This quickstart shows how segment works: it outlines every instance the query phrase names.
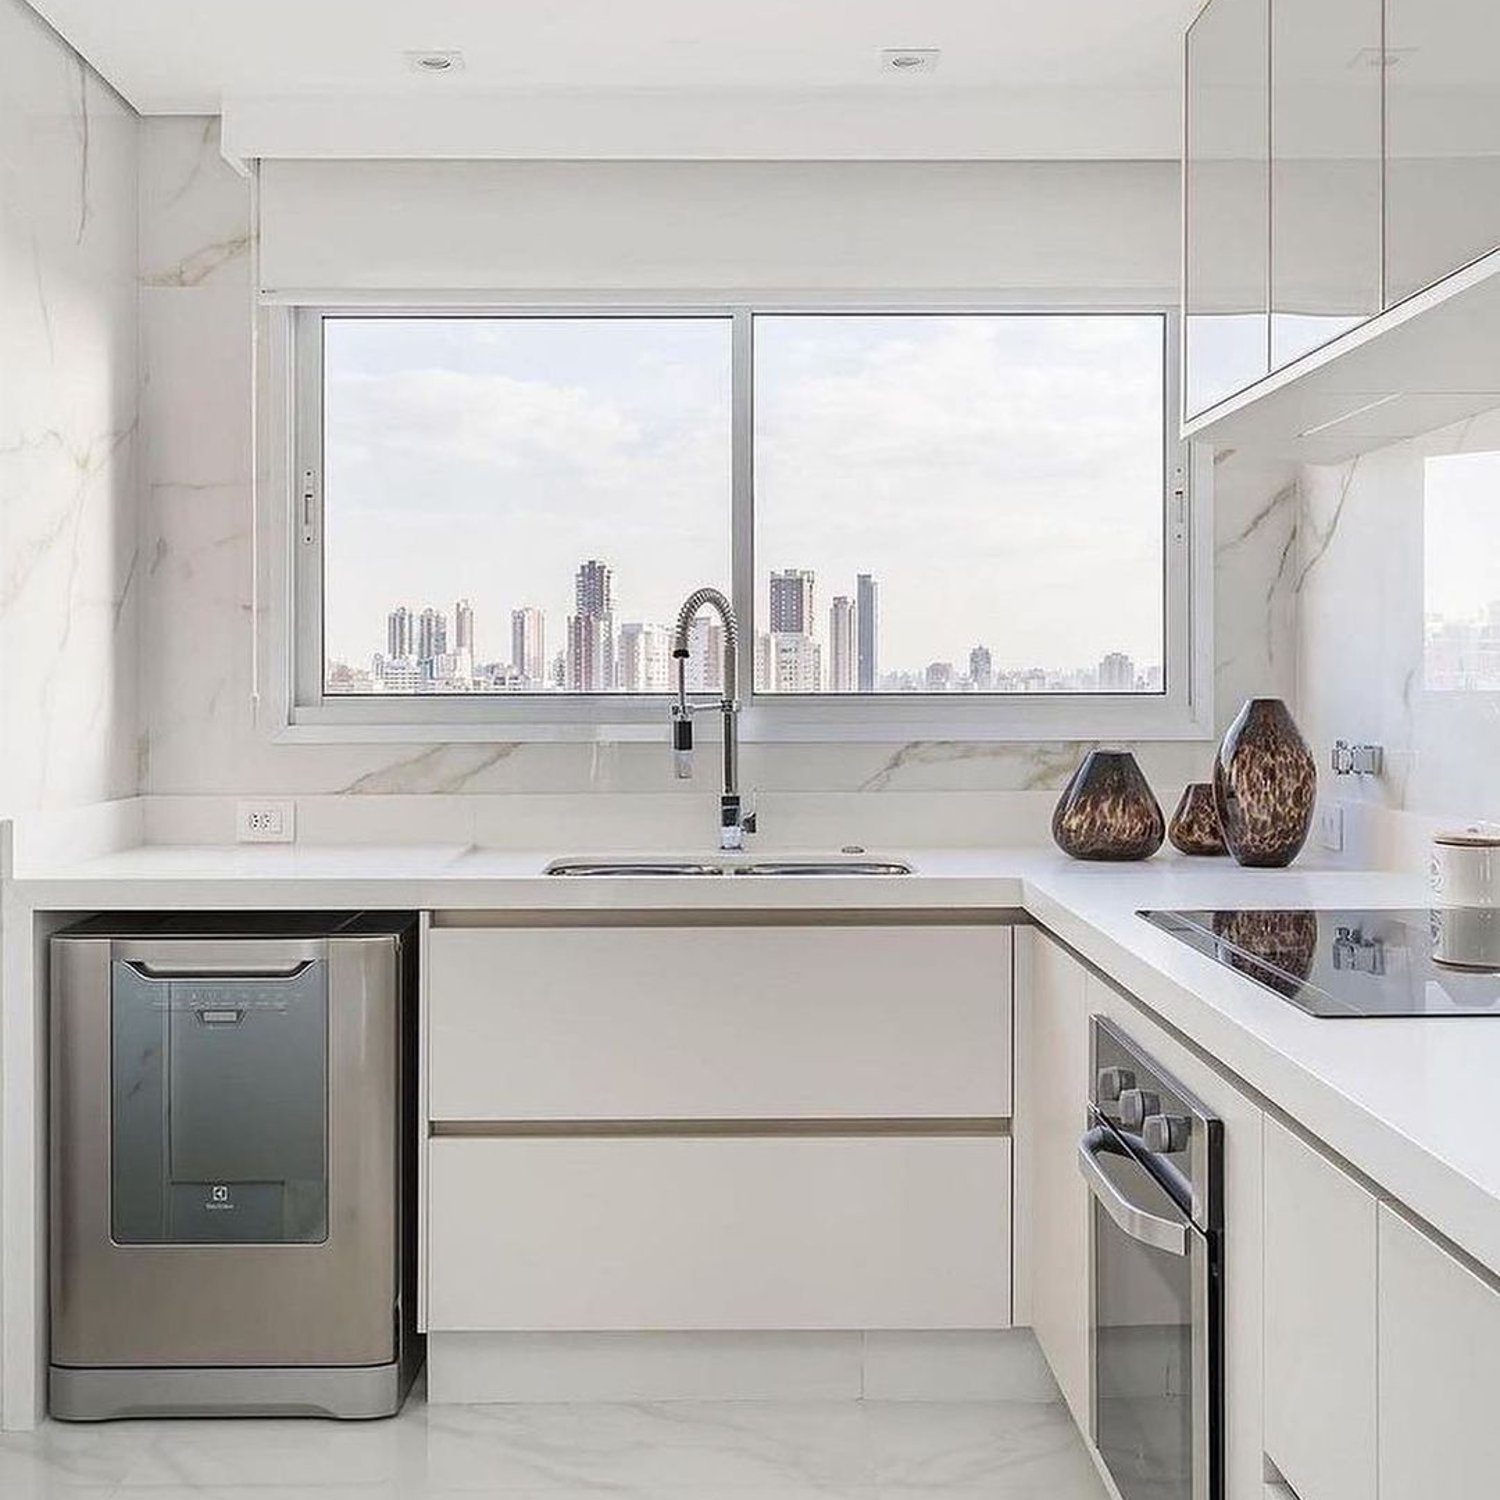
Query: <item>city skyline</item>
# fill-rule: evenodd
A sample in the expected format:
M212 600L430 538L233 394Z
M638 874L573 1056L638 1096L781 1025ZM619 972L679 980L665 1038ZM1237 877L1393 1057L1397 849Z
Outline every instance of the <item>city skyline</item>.
M999 669L1070 672L1117 649L1140 661L1161 659L1161 320L1151 317L988 316L756 318L755 552L778 570L793 564L815 574L822 676L832 671L831 600L846 596L892 667L914 672L950 659L961 677L972 646L986 641ZM731 567L729 331L723 318L349 318L327 328L323 615L329 657L366 663L391 602L440 603L456 641L453 602L471 601L476 660L511 660L511 611L526 605L545 616L549 660L562 649L578 560L602 554L613 568L615 622L669 622L679 601L701 583L728 589ZM879 578L885 593L874 610L860 611L858 574ZM769 569L756 569L761 629L767 624Z
M476 654L476 612L467 597L454 602L451 640L446 612L436 605L394 604L385 617L384 647L369 654L369 667L331 657L326 685L332 693L666 693L675 687L671 653L674 627L662 621L616 619L614 569L600 558L587 558L578 565L561 647L548 655L546 611L530 604L510 610L510 653L504 658ZM793 566L769 575L767 621L779 627L754 633L754 688L767 693L944 692L1154 692L1162 689L1159 663L1138 664L1127 652L1109 651L1096 662L1061 669L1032 665L997 667L991 645L979 641L958 657L881 667L879 623L880 581L869 573L857 574L856 591L832 596L821 632L816 572ZM721 686L722 625L706 613L693 622L687 671L690 691L717 691Z

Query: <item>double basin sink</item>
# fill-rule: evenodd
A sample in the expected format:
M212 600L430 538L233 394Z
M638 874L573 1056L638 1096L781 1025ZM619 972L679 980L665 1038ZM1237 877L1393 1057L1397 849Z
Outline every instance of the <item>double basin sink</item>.
M555 861L546 868L547 875L579 877L617 876L628 877L684 876L889 876L911 874L911 867L899 861L834 858L787 858L776 860L752 860L741 856L722 859L568 859Z

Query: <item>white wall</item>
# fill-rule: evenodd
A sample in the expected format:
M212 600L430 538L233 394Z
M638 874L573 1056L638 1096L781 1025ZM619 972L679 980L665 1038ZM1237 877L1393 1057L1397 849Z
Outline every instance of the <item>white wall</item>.
M137 788L139 745L137 650L142 575L137 547L137 117L19 0L0 0L0 684L0 811L6 814L131 794Z
M290 745L270 743L254 726L251 706L250 187L219 160L215 124L200 119L154 118L143 121L142 321L146 387L149 592L144 639L149 750L144 789L157 793L350 793L682 790L660 745ZM723 284L734 270L729 229L765 218L782 195L806 199L811 184L861 199L866 238L883 232L869 217L868 169L822 164L764 166L485 164L497 181L483 211L486 255L496 256L503 285L560 286ZM861 252L860 275L898 255L914 278L924 265L946 285L1101 288L1127 299L1169 295L1176 279L1176 170L1170 163L1000 163L953 169L900 166L895 175L926 171L920 202L966 213L970 242L953 247L919 214ZM280 243L267 245L267 280L303 283L359 262L366 286L431 286L437 246L420 206L441 199L455 173L439 164L369 164L341 186L316 163L292 163L266 172ZM1216 692L1222 720L1249 694L1292 690L1289 551L1296 517L1291 474L1228 461L1219 470ZM745 781L762 790L1048 789L1062 786L1081 752L1078 744L939 744L747 746ZM624 211L636 187L657 203L689 182L727 210L736 195L759 193L760 215L741 203L717 231L699 230L675 248L673 219ZM827 242L786 233L758 237L757 281L830 276ZM1145 745L1141 756L1165 796L1208 769L1210 745ZM367 176L410 185L407 222L370 225L348 183ZM345 236L320 263L316 245L290 239L298 202ZM965 211L953 184L995 200ZM860 238L845 236L831 254L853 254Z

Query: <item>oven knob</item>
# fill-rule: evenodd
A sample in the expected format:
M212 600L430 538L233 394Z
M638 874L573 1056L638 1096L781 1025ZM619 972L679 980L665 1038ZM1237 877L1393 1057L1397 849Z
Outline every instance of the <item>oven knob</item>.
M1154 1153L1170 1154L1184 1150L1188 1143L1191 1126L1190 1119L1186 1116L1153 1113L1144 1120L1142 1127L1142 1138L1146 1149Z
M1119 1100L1121 1121L1127 1128L1135 1130L1141 1127L1145 1119L1160 1112L1161 1104L1159 1095L1154 1092L1128 1086L1120 1095Z
M1097 1091L1100 1102L1112 1103L1118 1101L1124 1091L1133 1088L1135 1080L1134 1072L1126 1068L1112 1066L1100 1070L1098 1078Z

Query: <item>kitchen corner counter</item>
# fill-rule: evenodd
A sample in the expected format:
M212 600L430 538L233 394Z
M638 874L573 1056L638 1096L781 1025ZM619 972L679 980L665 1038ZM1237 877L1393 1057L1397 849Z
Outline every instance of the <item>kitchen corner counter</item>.
M857 911L1023 912L1067 944L1207 1058L1330 1148L1493 1273L1500 1276L1500 1158L1488 1129L1500 1064L1500 1019L1317 1020L1139 919L1138 909L1235 905L1257 907L1424 906L1427 888L1418 877L1299 864L1282 871L1243 870L1223 860L1193 860L1167 853L1138 865L1078 864L1049 849L871 850L871 857L897 855L915 868L905 877L548 877L546 862L572 850L531 852L436 844L428 846L143 847L25 873L8 886L9 914L164 908L386 907L421 910L762 912ZM798 852L757 850L761 857Z

